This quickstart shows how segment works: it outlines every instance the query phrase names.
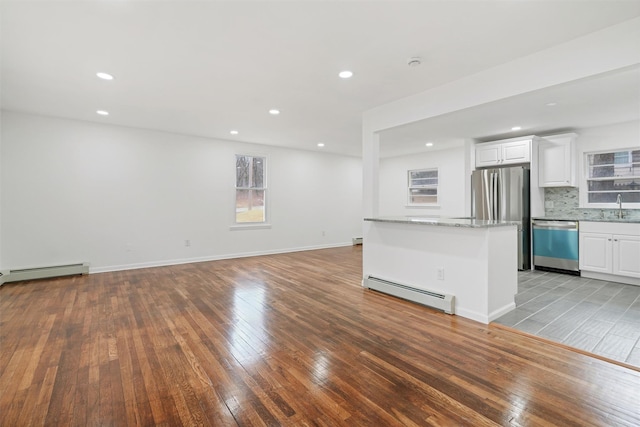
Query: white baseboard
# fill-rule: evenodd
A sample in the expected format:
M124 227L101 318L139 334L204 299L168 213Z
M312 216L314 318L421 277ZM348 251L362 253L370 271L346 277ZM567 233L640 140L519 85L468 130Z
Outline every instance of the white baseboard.
M608 281L616 282L626 284L640 286L640 278L636 278L616 275L607 274L603 273L592 272L581 270L581 277L594 279Z
M489 316L483 314L472 310L464 309L456 307L455 312L456 310L456 315L478 322L485 324L485 325L490 323Z
M489 322L491 322L495 320L513 310L517 307L516 306L515 302L513 302L500 308L490 313L489 314Z
M0 270L1 275L0 276L0 286L1 286L8 281L9 274L9 270Z
M146 268L150 268L184 264L222 260L228 259L252 257L257 256L296 252L352 246L352 242L341 243L325 245L320 245L272 250L219 255L202 257L168 260L118 265L99 267L90 267L89 274L129 270Z

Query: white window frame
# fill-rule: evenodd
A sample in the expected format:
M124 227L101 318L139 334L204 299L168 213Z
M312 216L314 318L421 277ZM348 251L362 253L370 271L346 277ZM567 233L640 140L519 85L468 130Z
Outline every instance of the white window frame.
M640 147L631 147L629 148L619 148L595 151L584 152L583 161L583 167L581 191L581 202L580 207L587 208L591 208L610 209L618 207L617 203L613 202L609 203L589 203L589 181L594 181L598 179L588 177L590 173L589 160L589 156L594 155L608 153L629 152L639 150ZM619 191L622 195L622 209L636 209L640 208L640 203L624 202L624 195L625 191ZM640 181L640 176L631 176L629 177L606 177L601 179L627 179L631 178Z
M233 224L230 228L231 230L246 229L256 229L271 228L271 225L267 222L269 218L268 205L269 200L268 193L268 186L267 182L268 174L268 164L266 155L256 154L236 154L234 157L234 177L233 216ZM264 191L264 217L263 221L251 222L237 222L237 199L238 191L242 191L252 190L259 191ZM252 158L252 162L259 158L264 162L263 171L263 183L262 187L251 187L251 176L249 179L249 186L246 187L237 185L237 165L238 157L247 157ZM250 173L253 169L251 167Z
M438 190L440 183L440 177L439 170L438 167L426 168L407 170L407 207L439 207L439 197ZM412 202L412 193L411 195L413 189L423 189L427 188L436 189L436 202L418 203ZM412 173L420 172L424 172L429 170L429 172L436 171L436 184L424 185L412 185Z

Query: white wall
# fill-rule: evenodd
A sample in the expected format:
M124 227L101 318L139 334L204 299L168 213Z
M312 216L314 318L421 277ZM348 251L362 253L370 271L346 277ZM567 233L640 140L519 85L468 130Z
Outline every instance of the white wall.
M2 258L0 263L5 269L74 262L91 262L91 271L100 271L341 245L350 243L352 237L361 235L361 160L357 158L217 140L108 125L5 112L2 116ZM267 155L270 229L230 230L234 217L235 154ZM191 247L184 246L187 239L191 241Z
M632 121L603 126L587 128L583 128L576 131L578 133L577 142L577 158L581 173L584 160L584 153L587 152L609 150L622 149L636 147L640 147L640 121Z
M578 131L576 157L578 178L578 185L580 189L580 207L586 207L586 189L584 183L584 174L585 160L584 153L589 152L631 148L635 147L637 150L640 146L640 121L630 121L611 125L580 129Z
M3 260L2 253L2 246L1 242L3 241L2 228L3 223L2 220L2 191L4 179L2 164L3 164L2 157L2 121L3 113L0 109L0 271L4 270ZM0 285L4 282L0 277Z
M465 193L466 182L469 178L465 165L465 158L466 150L464 146L449 149L437 150L414 155L379 159L379 212L380 216L393 215L462 216L469 216L470 212L465 212ZM438 196L438 207L407 207L407 171L415 169L425 169L428 168L438 168L439 181Z

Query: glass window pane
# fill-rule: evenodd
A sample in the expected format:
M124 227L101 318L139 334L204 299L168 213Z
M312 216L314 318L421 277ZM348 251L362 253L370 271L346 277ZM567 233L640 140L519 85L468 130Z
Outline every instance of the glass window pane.
M415 187L431 185L438 185L438 169L429 169L427 170L417 170L409 171L409 187Z
M635 164L633 163L627 163L614 166L614 176L620 177L640 176L640 163Z
M589 172L589 178L607 177L622 176L620 177L640 176L640 150L629 151L629 150L615 152L594 154L588 154Z
M236 187L245 187L245 188L249 186L250 173L251 161L251 157L247 156L236 155Z
M433 204L437 203L437 196L435 195L422 195L416 196L412 195L411 198L410 203L413 204Z
M623 208L626 203L640 203L640 191L635 192L624 193L608 192L596 192L588 193L588 203L610 203L615 204L617 201L617 195L620 194L622 199Z
M410 170L408 172L408 200L409 204L433 204L437 203L438 173L437 167L432 169Z
M591 166L589 170L589 178L612 177L614 176L614 168L613 164L608 166Z
M266 218L265 211L265 190L236 190L236 222L240 223L261 222L265 222Z
M264 188L265 186L264 172L265 168L266 158L260 157L253 157L252 178L251 188Z
M410 203L414 204L437 203L437 188L415 188L410 190Z
M609 191L613 192L628 191L640 191L640 180L636 181L632 179L618 179L614 180L588 181L588 191Z
M616 164L625 163L629 163L629 156L630 152L626 151L621 151L623 152L617 152L613 153L614 155L614 163Z
M589 157L589 164L592 165L612 165L614 162L614 153L600 153L596 154L590 154Z

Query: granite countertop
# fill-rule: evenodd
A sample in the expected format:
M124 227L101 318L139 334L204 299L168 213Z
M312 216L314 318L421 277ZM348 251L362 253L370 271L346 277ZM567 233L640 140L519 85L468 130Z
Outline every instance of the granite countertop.
M620 219L616 218L581 218L573 216L550 216L548 217L532 217L532 220L562 221L571 221L594 222L599 222L622 223L640 223L640 218L624 218Z
M396 223L422 225L473 228L487 228L520 225L520 222L510 221L498 221L478 220L470 217L458 218L418 216L382 216L384 217L364 218L365 221Z

